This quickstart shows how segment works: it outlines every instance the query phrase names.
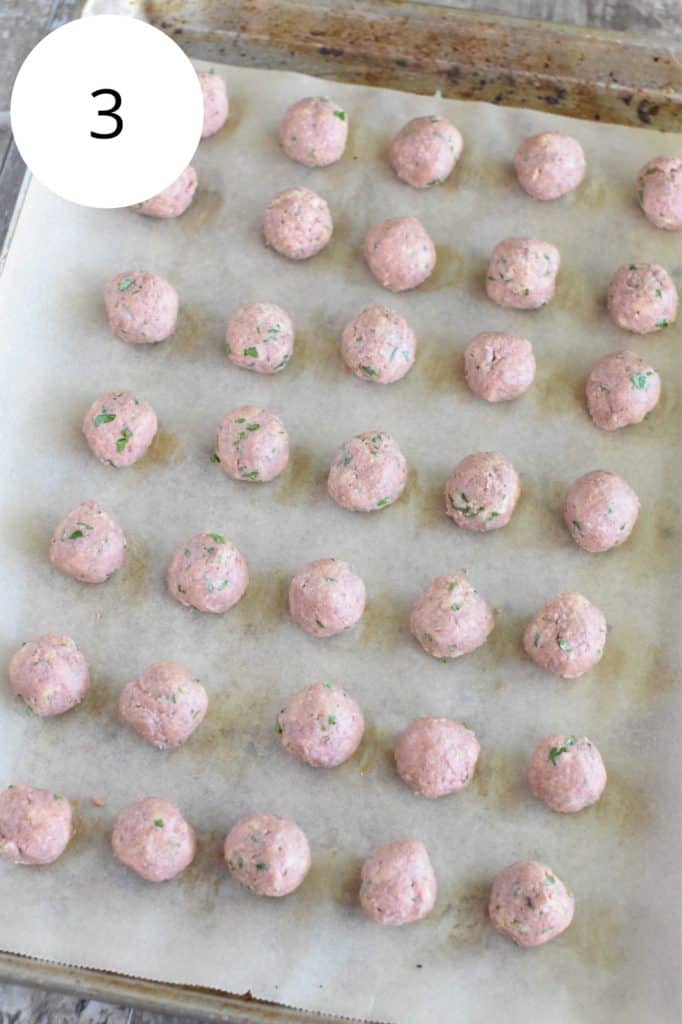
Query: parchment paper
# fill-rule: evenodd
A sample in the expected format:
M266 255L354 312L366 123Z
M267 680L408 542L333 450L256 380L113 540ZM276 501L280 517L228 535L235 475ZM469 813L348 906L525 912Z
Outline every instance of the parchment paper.
M72 634L91 662L95 686L80 709L53 721L29 717L4 684L0 689L0 781L53 787L76 803L79 831L61 860L45 870L0 864L0 947L34 956L163 980L217 987L311 1009L392 1022L490 1021L673 1022L679 1008L679 702L676 684L679 529L675 437L679 412L679 329L641 340L613 326L602 304L607 283L618 264L635 259L660 260L681 281L680 236L652 228L634 205L632 181L640 165L654 154L680 152L680 139L531 113L320 82L291 74L219 67L229 83L234 112L225 130L201 145L196 161L201 189L191 210L177 222L155 222L126 211L98 212L67 205L32 182L0 285L2 329L2 661L25 639L50 630ZM310 836L315 865L301 890L284 901L258 900L230 880L220 858L221 838L239 816L261 808L293 817ZM336 771L315 771L296 763L278 747L274 716L290 692L322 678L345 684L366 712L367 736L357 757ZM490 879L505 864L528 857L546 860L577 895L576 921L566 935L539 951L522 951L495 934L484 916ZM121 686L158 658L175 659L201 678L212 696L207 719L185 749L157 753L116 722L115 705ZM463 794L434 802L415 797L395 776L390 752L397 733L418 714L453 715L475 728L483 748L476 780ZM410 835L425 840L439 879L438 905L426 921L403 929L381 929L356 906L358 864L374 845ZM113 820L123 806L150 793L173 798L201 835L197 859L181 878L158 887L143 882L113 860L108 843ZM407 633L409 605L434 575L462 567L499 612L497 627L484 648L447 666L425 656ZM568 588L583 592L604 610L612 629L599 668L573 683L553 679L528 663L519 644L524 625L544 600ZM237 544L249 562L253 580L245 599L224 618L188 611L166 596L163 577L174 546L199 530L219 531ZM370 428L394 432L412 468L407 493L397 505L374 515L351 515L325 496L326 467L343 439ZM576 816L556 816L529 794L524 773L535 742L553 730L587 733L603 752L610 780L600 805ZM485 537L461 532L442 514L441 487L453 465L471 450L501 450L521 472L524 493L510 526ZM370 604L359 628L331 640L310 639L287 620L287 580L308 560L329 555L350 560L367 584ZM641 520L625 548L596 558L578 550L562 526L560 506L572 480L598 466L623 474L642 497ZM247 400L279 412L290 432L293 454L289 469L272 485L233 483L209 459L217 423L227 410ZM613 434L597 431L583 409L583 381L596 358L621 347L635 348L663 373L663 399L647 423ZM125 569L105 586L88 587L60 576L46 558L56 521L84 498L96 498L119 519L130 541ZM401 383L385 388L356 380L343 368L337 345L344 323L365 305L386 302L406 316L420 337L416 367ZM109 333L100 296L107 277L138 265L162 273L177 285L183 309L175 338L149 349L122 344ZM486 300L483 287L487 257L497 240L522 233L557 242L563 259L556 300L539 313L506 312ZM117 472L94 461L79 434L82 415L97 392L126 387L153 402L163 430L151 454L135 468ZM420 216L438 246L438 271L419 291L391 297L372 280L360 255L365 228L381 217L401 214ZM395 180L385 158L386 144L406 119L432 110L450 116L462 130L466 149L455 174L445 186L421 194ZM527 397L492 407L471 396L462 379L462 350L481 329L520 330L535 344L539 377ZM239 303L261 299L283 304L297 323L296 353L285 373L268 380L232 367L222 352L224 325ZM264 249L259 228L262 208L278 188L309 184L329 200L335 221L334 242L313 261L295 265ZM532 130L567 129L586 146L590 175L575 197L537 204L518 190L508 163L519 141ZM277 147L276 126L287 104L309 94L332 94L350 114L350 141L344 160L329 170L309 171L290 162Z

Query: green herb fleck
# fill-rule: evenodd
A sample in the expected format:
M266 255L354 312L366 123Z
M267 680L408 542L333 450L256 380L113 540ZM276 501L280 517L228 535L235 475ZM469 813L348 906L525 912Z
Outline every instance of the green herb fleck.
M98 427L104 424L110 423L116 419L116 414L108 412L103 408L101 412L94 418L93 422L95 427Z
M656 322L655 326L659 328L665 328L669 326L669 322L667 319L663 319L657 322Z
M548 882L549 881L553 885L556 881L555 877L551 874L546 872L545 876Z
M165 827L164 826L164 820L161 818L158 818L154 819L154 825L159 828Z
M523 292L524 296L528 296L529 294L529 289L527 288L525 288Z
M456 612L460 611L461 605L456 603L452 603L451 606L451 610L452 610Z
M260 871L268 869L267 868L267 864L264 862L257 862L255 865L256 869Z
M218 544L226 544L225 539L220 535L216 533L209 533L208 535Z
M337 720L335 716L330 714L331 715L328 715L327 721L329 725L333 725L337 724Z
M119 282L117 287L119 291L125 291L131 287L134 282L134 278L130 277L126 277Z
M275 730L277 734L282 734L283 730L282 726L278 721L275 726Z
M28 715L32 715L34 714L34 710L29 704L25 704L25 713Z
M85 535L81 529L76 529L65 539L71 540L75 540L80 539Z
M634 388L640 390L646 389L648 386L647 373L638 373L631 375L630 379Z
M384 497L377 502L377 507L382 507L390 503L391 500L390 497Z
M578 521L572 520L572 525L578 533L582 533L581 525Z
M375 369L367 365L361 365L360 368L364 374L370 377L377 377L378 373Z
M575 736L569 736L562 747L552 747L549 752L548 757L555 766L558 759L563 753L566 753L571 746L575 745L576 741Z
M129 441L133 437L133 432L127 427L122 430L120 437L116 440L116 448L117 452L122 453Z
M241 473L241 477L245 479L250 479L254 480L258 478L259 474L259 470L254 470L249 472L245 472L245 471Z
M630 264L628 268L631 272L632 271L636 270L636 265L632 264Z
M573 650L571 643L564 639L559 639L557 642L559 647L566 652L571 652Z
M246 430L250 432L254 432L260 429L260 423L252 423L247 425Z
M210 457L210 461L214 463L220 463L220 459L217 453L213 452Z
M660 288L656 288L655 293L656 297L661 298L662 296L662 291Z
M346 112L343 110L336 110L333 112L334 116L338 118L339 120L344 121L346 120Z
M256 358L258 357L258 352L254 345L243 350L243 355L246 356ZM244 422L242 418L242 420L238 420L235 422Z
M322 685L326 688L330 689L332 688L332 684L328 682L323 682Z

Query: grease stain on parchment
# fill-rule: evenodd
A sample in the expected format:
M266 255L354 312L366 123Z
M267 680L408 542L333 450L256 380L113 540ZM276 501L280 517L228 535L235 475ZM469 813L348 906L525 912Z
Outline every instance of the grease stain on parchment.
M196 853L191 863L179 877L178 882L185 894L191 896L194 906L206 912L213 910L221 883L228 875L223 853L225 832L209 831L197 836Z
M194 242L198 231L215 223L219 220L223 204L223 197L220 192L200 186L191 205L179 222L188 240Z
M577 905L575 917L570 927L562 938L562 944L576 951L582 963L589 963L599 968L621 970L626 952L622 938L632 926L632 922L628 921L626 907L620 907L613 901L607 905L599 901L582 901Z
M291 451L289 462L285 470L278 479L275 488L275 500L284 505L297 507L313 498L320 499L323 495L326 482L326 473L316 470L313 455L309 452L297 447Z
M612 835L616 833L623 839L629 839L638 836L644 839L652 823L653 816L646 788L626 780L607 766L608 776L606 787L600 800L587 811L595 821Z
M679 673L667 660L661 646L645 640L639 630L620 626L607 637L604 656L592 671L595 678L594 699L600 711L612 710L614 705L629 706L636 704L648 706L658 697L672 691L679 682Z
M358 640L362 646L376 646L383 650L391 650L410 641L409 628L409 606L388 589L378 589L371 592L361 622L361 632Z
M488 808L497 811L518 811L527 796L525 781L525 762L518 751L514 753L498 748L484 747L481 751L471 786Z
M185 453L180 439L160 427L153 442L145 456L134 468L144 470L149 464L176 465L184 461Z
M587 417L585 393L586 375L578 373L573 365L565 363L556 368L552 374L541 373L536 379L530 392L541 411L548 415L562 414L576 416L580 416L583 411Z
M419 381L429 391L440 394L447 393L454 394L461 389L461 381L463 377L463 357L461 353L453 351L432 350L418 352L414 373Z
M394 774L394 762L392 741L388 734L371 723L366 723L362 743L353 761L358 766L360 773L364 776L377 772Z
M449 940L458 947L480 944L489 925L487 910L491 882L481 880L462 885L454 892L442 916L449 915L452 921L448 934Z
M120 578L120 585L128 601L132 603L138 603L146 597L150 590L150 575L149 562L150 554L146 546L138 540L128 538L123 567L117 574Z
M338 856L338 851L332 850L325 856L315 857L304 883L308 900L314 897L329 898L339 906L347 908L357 907L361 876L362 858L358 856Z
M191 362L197 362L204 357L206 348L203 335L205 330L202 326L197 315L186 309L180 311L179 323L175 333L170 342L173 347L173 354L185 358Z
M269 571L251 574L247 591L245 596L232 612L237 630L251 637L267 636L270 631L286 619L288 614L288 593L289 579L282 569L275 567Z
M408 473L408 481L406 489L407 502L409 511L419 526L428 527L446 525L448 521L445 513L443 492L444 480L434 472L424 471L419 472L414 466L410 466Z

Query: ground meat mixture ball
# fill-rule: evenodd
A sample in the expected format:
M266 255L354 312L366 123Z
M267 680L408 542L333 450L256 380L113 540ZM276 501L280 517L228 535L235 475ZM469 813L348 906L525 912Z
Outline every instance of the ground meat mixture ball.
M369 229L364 239L364 256L373 275L383 287L393 292L400 292L416 288L430 276L436 266L436 250L433 242L419 220L414 217L397 217L380 221Z
M277 730L283 747L296 758L314 767L336 767L351 758L359 746L364 732L364 718L356 701L343 688L327 683L317 683L294 694L278 715Z
M9 679L14 692L22 698L35 714L46 716L63 714L79 704L90 686L89 668L84 656L70 637L57 634L45 634L34 640L24 643L11 659L9 667Z
M466 382L472 392L489 402L509 401L518 398L529 389L535 379L536 365L532 345L526 338L512 333L483 332L474 337L469 343L464 353L464 370Z
M499 932L523 947L539 946L561 934L571 923L574 912L574 899L559 878L545 865L535 861L521 861L506 867L494 877L489 904L489 915L494 926Z
M495 452L480 452L466 456L455 468L445 484L445 509L448 516L460 527L475 532L486 532L504 527L510 520L520 495L520 481L515 469L507 459Z
M547 602L528 625L524 633L523 646L529 657L539 666L551 673L566 679L578 678L595 666L601 660L606 638L607 627L604 613L580 593L564 593Z
M263 221L265 243L282 255L293 260L303 260L308 259L320 252L330 241L333 230L333 223L330 211L326 201L312 190L304 187L298 187L281 191L276 194L265 209Z
M162 219L171 219L181 216L190 206L196 192L198 181L197 173L192 166L188 166L176 180L160 193L137 206L135 211L146 216Z
M152 665L138 678L126 684L121 693L119 703L119 712L122 720L139 735L159 749L172 749L184 744L201 723L207 711L208 697L205 688L182 667L169 661L162 661Z
M167 339L176 329L179 305L178 293L165 278L148 272L132 270L119 274L106 284L104 292L105 305L111 328L120 339L129 343L156 343Z
M89 500L80 504L64 517L55 530L50 545L50 561L60 571L82 582L91 583L104 582L122 566L126 544L126 538L118 523L97 502Z
M366 859L361 868L360 904L367 915L379 924L391 926L400 926L418 921L429 914L435 903L437 892L437 881L426 848L422 842L415 840L404 840L377 847Z
M288 314L279 306L271 303L253 303L240 306L228 324L226 334L226 351L230 361L241 368L250 370L262 374L274 374L284 369L292 356L294 348L294 329L292 321Z
M658 264L638 263L620 266L609 284L607 296L608 310L615 323L623 329L640 334L657 332L673 323L677 316L679 301L676 286L667 271Z
M195 832L185 820L176 806L165 798L147 797L129 806L120 813L115 823L112 835L112 846L115 857L147 881L160 882L172 879L186 868L194 857L196 845Z
M494 627L493 610L462 574L443 574L435 579L417 599L412 608L409 629L426 653L441 660L454 659L471 652L483 644Z
M640 171L637 178L637 193L640 204L648 220L657 227L669 230L682 230L682 157L658 157L649 161Z
M560 733L549 736L538 745L533 755L528 772L529 783L533 793L553 810L560 813L575 813L597 802L603 793L607 779L606 770L600 753L588 738Z
M377 305L365 309L346 325L342 335L341 346L343 360L352 372L361 379L383 384L392 383L405 376L414 363L417 343L415 334L401 315L386 307Z
M206 138L212 136L222 128L229 116L229 103L225 81L211 69L207 72L198 72L204 105L204 115L202 133L201 137Z
M508 238L499 243L493 251L487 273L486 288L488 297L500 306L518 309L537 309L550 301L555 293L555 284L560 262L559 250L553 244L530 238Z
M117 468L123 468L132 465L145 455L156 435L158 426L156 414L150 405L126 391L110 391L101 395L92 403L84 417L82 429L89 448L98 460Z
M595 425L605 430L614 430L639 423L656 407L660 397L661 383L659 374L633 351L623 350L606 355L596 362L587 379L586 392L588 411Z
M354 573L347 562L331 558L318 560L310 563L294 576L289 587L289 608L292 620L306 632L318 637L330 637L353 627L360 619L364 611L366 599L366 589L363 580Z
M300 886L310 869L311 857L309 843L303 831L291 820L269 814L261 813L248 816L239 821L227 835L224 845L224 855L231 877L256 895L277 898L283 897L293 892Z
M573 539L584 550L594 553L603 552L620 545L629 538L637 520L640 504L636 493L625 480L615 474L602 470L596 470L583 475L570 486L564 505L564 519Z
M579 186L585 176L586 164L583 148L577 140L560 132L550 131L528 137L522 141L514 157L514 166L520 186L532 197L539 200L553 200L571 192Z
M395 439L387 432L368 432L352 438L343 445L333 460L328 479L328 492L332 499L341 507L354 511L370 512L390 506L400 497L406 485L408 470L407 463Z
M444 182L450 175L462 152L462 137L457 128L445 118L437 115L416 117L405 124L393 140L389 149L389 160L397 176L403 181L416 188L427 188Z
M239 407L226 414L219 427L217 438L217 460L225 473L235 480L258 482L268 482L276 478L286 467L289 457L289 441L287 432L281 420L274 414L255 406L248 405Z
M73 833L71 804L64 797L50 790L38 789L24 785L10 785L0 796L0 856L16 864L41 865L52 863L63 853Z
M337 162L343 155L348 137L348 118L346 112L331 100L320 97L303 98L288 108L280 124L279 131L279 140L286 154L293 160L308 167L325 167Z
M445 718L421 717L412 722L400 736L395 748L396 767L399 775L415 793L432 799L460 791L468 785L473 776L480 750L480 745L473 731L456 721Z
M235 546L218 533L199 533L178 546L172 558L167 575L167 586L170 594L181 604L203 611L221 614L227 611L241 599L248 587L249 575L246 561Z

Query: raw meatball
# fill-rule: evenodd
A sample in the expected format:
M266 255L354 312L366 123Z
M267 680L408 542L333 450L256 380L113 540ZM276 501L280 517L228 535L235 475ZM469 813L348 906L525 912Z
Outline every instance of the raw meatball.
M637 190L639 201L646 216L654 226L669 230L682 230L682 157L658 157L649 161L640 171L637 178Z
M294 260L305 260L319 253L330 241L333 230L333 223L330 211L326 201L312 190L304 187L298 187L279 191L266 207L263 218L264 242L282 255Z
M407 483L407 463L395 439L388 433L371 431L352 438L344 444L333 460L328 479L328 491L333 500L341 506L352 511L368 512L383 508L395 502L401 495Z
M207 711L208 697L204 687L182 667L169 661L162 661L152 665L138 678L126 684L120 695L119 710L122 720L137 733L158 749L173 749L184 743L200 725Z
M378 847L367 857L362 866L359 897L362 908L369 917L382 925L399 926L418 921L429 914L435 903L437 892L437 881L426 848L422 842L415 840L403 840Z
M491 332L483 332L474 337L465 350L464 358L466 382L473 393L490 402L508 401L518 398L529 389L535 378L536 364L532 346L528 340L516 334Z
M366 599L366 591L364 581L353 573L347 562L334 559L321 559L308 564L292 579L289 590L289 609L293 621L305 631L317 637L329 637L353 627L360 619L364 611Z
M113 391L102 394L92 403L85 415L82 428L86 440L93 454L102 462L120 468L132 465L145 455L156 435L158 425L156 414L150 405L125 391Z
M32 641L24 643L12 658L9 667L9 677L12 688L37 715L44 716L59 715L75 707L84 698L90 683L88 663L70 636L55 634L45 634Z
M480 750L480 745L474 733L459 722L445 718L421 717L412 722L400 736L395 748L395 757L398 774L414 792L430 799L460 791L468 785L473 776Z
M343 332L341 343L342 358L356 376L362 379L384 384L395 382L405 376L414 363L416 350L416 337L406 320L399 314L384 306L367 307L356 317L347 324Z
M494 627L493 611L487 602L481 597L464 576L457 574L445 574L435 578L414 603L410 619L410 630L427 654L442 660L453 659L471 652L483 644Z
M551 673L566 679L573 679L582 676L600 661L603 653L607 630L605 618L601 610L579 593L564 593L547 602L528 625L524 633L523 646L529 657L539 666Z
M661 383L658 373L634 352L624 350L606 355L596 362L587 379L586 392L588 411L596 426L606 430L614 430L641 422L656 406L660 397Z
M617 325L634 333L645 334L659 331L676 321L679 301L676 287L671 277L663 267L657 264L640 263L623 265L616 271L609 285L607 299L609 313Z
M437 115L430 115L412 119L403 126L394 139L389 149L389 159L396 174L401 180L416 188L425 188L442 183L449 177L462 152L462 137L457 128L445 118Z
M140 204L136 208L137 212L146 216L162 219L178 218L188 209L192 202L197 188L198 180L196 171L192 166L188 166L176 180L160 193Z
M521 861L506 867L494 877L489 904L489 914L494 927L501 933L523 947L539 946L561 934L571 923L574 912L574 899L559 878L544 864L534 861Z
M198 533L177 547L167 572L167 585L169 592L179 603L198 610L219 614L224 613L241 599L248 586L249 575L246 561L235 546L217 533Z
M260 482L268 482L276 478L286 467L289 457L289 443L287 431L279 418L266 410L249 405L239 407L226 414L221 422L217 437L217 457L223 471L233 479Z
M510 520L520 495L520 481L515 469L507 459L495 452L481 452L468 455L456 466L445 485L445 509L448 516L460 527L475 532L486 532L504 527Z
M204 103L204 115L202 133L201 137L206 138L215 134L222 128L229 116L229 103L225 81L212 70L205 72L198 72Z
M288 363L293 353L294 345L294 329L291 317L280 307L271 303L254 303L240 306L228 324L226 334L226 352L231 362L240 367L264 374L273 374L282 370Z
M548 131L528 137L522 141L514 157L514 166L520 186L532 197L539 200L553 200L571 192L579 186L585 176L586 164L583 148L577 140L560 132Z
M69 801L50 790L38 789L24 785L10 785L0 796L0 856L16 864L39 865L52 863L63 853L72 835L72 810Z
M603 793L607 779L605 767L600 753L588 738L560 733L549 736L538 745L533 755L528 772L529 783L533 793L553 810L562 813L575 813L597 802Z
M344 153L348 134L348 120L346 112L331 100L320 97L303 98L288 108L284 115L279 128L279 140L286 154L293 160L308 167L326 167L338 161Z
M309 843L303 831L291 820L273 815L261 813L251 815L240 820L229 832L224 842L224 856L230 873L235 880L256 895L279 898L288 895L299 887L310 869L311 857Z
M60 571L82 582L91 583L104 582L122 566L126 544L126 538L118 523L97 502L88 500L80 504L64 517L55 530L50 545L50 561Z
M364 256L373 275L382 286L393 292L400 292L416 288L430 276L436 266L436 250L433 242L419 220L414 217L397 217L380 221L369 229L364 239Z
M486 290L488 297L500 306L518 309L537 309L551 300L555 293L555 283L560 263L559 250L553 244L530 238L508 238L499 243L493 251L487 273Z
M196 847L195 832L185 820L176 806L168 800L156 797L147 797L129 806L120 813L115 823L112 835L112 849L117 859L148 881L161 882L174 878L190 864L194 856Z
M343 688L326 683L317 683L294 694L278 715L277 730L283 747L295 757L314 767L336 767L351 758L360 744L364 731L364 718L356 701Z
M175 331L178 317L179 301L176 290L165 278L148 272L132 270L119 274L106 284L104 292L105 305L112 330L121 340L131 343L155 343L165 340Z
M581 548L593 553L606 551L623 543L630 535L638 517L640 505L638 496L625 480L615 474L602 470L586 473L572 484L567 494L564 506L564 519L572 537Z

